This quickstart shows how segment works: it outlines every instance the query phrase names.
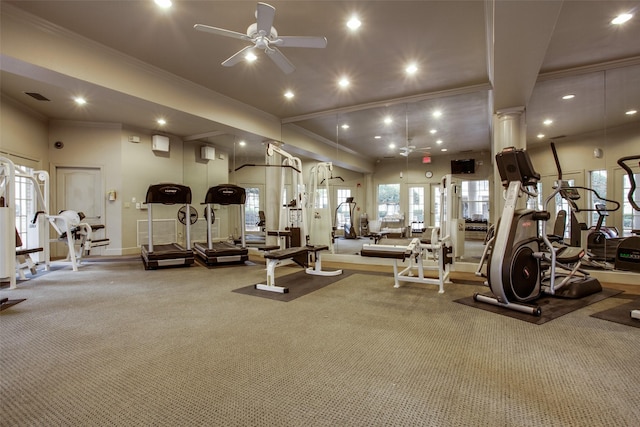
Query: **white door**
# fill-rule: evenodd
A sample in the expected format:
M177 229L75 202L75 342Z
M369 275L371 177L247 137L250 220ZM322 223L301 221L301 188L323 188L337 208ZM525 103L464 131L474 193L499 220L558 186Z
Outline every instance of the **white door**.
M104 224L104 196L102 186L102 176L100 168L84 167L56 167L56 195L55 214L63 210L72 210L80 213L81 212L86 216L82 221L91 224ZM102 238L102 232L94 237ZM66 255L66 252L54 255L62 256ZM56 245L61 247L60 250L67 250L61 245Z

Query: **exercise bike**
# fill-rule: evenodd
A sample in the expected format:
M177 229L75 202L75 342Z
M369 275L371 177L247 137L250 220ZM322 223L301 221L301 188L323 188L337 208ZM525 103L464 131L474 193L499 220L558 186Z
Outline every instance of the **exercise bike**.
M503 185L506 189L504 208L493 237L488 241L476 274L480 274L483 264L487 264L487 283L493 295L474 294L474 300L491 304L538 316L542 314L541 308L533 303L544 294L568 298L580 298L603 290L599 281L580 269L580 261L584 255L584 249L552 244L546 233L546 222L551 218L547 208L549 203L561 190L561 185L557 185L552 193L545 201L544 210L524 209L517 209L516 205L520 197L536 198L538 194L536 188L541 176L533 168L530 158L525 150L509 147L496 155L496 163Z

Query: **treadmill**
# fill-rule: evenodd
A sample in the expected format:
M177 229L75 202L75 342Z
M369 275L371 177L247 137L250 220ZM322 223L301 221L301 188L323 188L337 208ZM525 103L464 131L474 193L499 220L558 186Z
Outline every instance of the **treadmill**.
M184 223L186 232L186 249L177 243L161 244L153 245L153 215L152 210L154 204L159 204L172 205L176 204L184 206L186 212L191 213L191 188L183 185L168 183L163 184L151 185L148 189L145 202L148 206L148 244L141 245L141 257L144 264L145 270L156 269L160 267L189 266L194 263L194 256L190 240L190 232L191 218L180 218L180 211L178 215L180 221Z
M217 265L243 263L248 260L248 249L246 246L244 227L245 221L245 212L244 207L246 199L246 193L244 188L231 184L224 184L209 188L204 201L207 227L207 242L198 242L194 243L194 249L197 256L201 260L206 264L212 266ZM216 219L212 207L213 204L226 205L239 205L240 211L241 246L237 246L230 242L224 241L214 242L212 238L212 225Z

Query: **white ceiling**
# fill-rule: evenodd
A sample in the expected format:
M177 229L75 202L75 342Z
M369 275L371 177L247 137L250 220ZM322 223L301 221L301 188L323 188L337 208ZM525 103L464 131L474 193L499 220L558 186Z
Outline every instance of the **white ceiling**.
M526 106L528 144L535 144L540 131L547 137L574 136L622 126L640 126L640 114L625 116L624 111L640 108L640 1L269 1L276 9L274 25L280 35L325 36L329 41L326 49L281 48L297 70L285 75L263 54L254 65L241 63L229 69L219 64L248 44L242 41L192 30L197 23L243 32L255 19L256 1L175 1L172 10L160 11L152 1L2 1L9 4L70 31L280 118L284 126L294 126L326 142L374 160L399 156L399 149L388 149L388 144L416 146L411 156L421 156L425 151L437 157L444 146L452 153L490 150L490 120L493 109ZM119 122L140 128L149 128L150 116L168 113L172 119L165 131L189 139L214 130L228 135L207 139L213 143L232 145L239 138L246 138L260 151L261 135L254 136L176 111L79 81L92 95L91 109L80 110L68 105L68 87L2 68L1 91L51 119ZM344 23L351 13L358 13L363 25L358 33L348 32ZM619 28L608 23L617 13L636 12L635 18ZM408 61L416 61L420 71L411 78L403 73ZM345 74L353 81L348 90L339 90L336 81ZM52 101L42 103L24 95L25 91L41 93ZM287 88L295 91L295 99L287 102L282 95ZM391 126L383 125L381 119L389 114L395 119ZM440 120L430 116L435 108L444 111ZM566 93L577 94L573 101L559 100ZM541 124L549 116L555 121L549 128ZM505 99L518 104L501 105ZM338 127L347 122L349 129Z

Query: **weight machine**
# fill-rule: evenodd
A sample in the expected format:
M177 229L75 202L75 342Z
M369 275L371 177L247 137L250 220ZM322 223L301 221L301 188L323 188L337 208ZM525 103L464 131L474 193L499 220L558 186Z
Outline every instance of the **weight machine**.
M541 307L531 303L539 298L543 293L567 298L579 298L602 291L599 281L580 269L580 262L585 253L583 249L564 246L554 246L546 233L546 222L551 217L547 209L551 200L561 191L559 182L544 204L544 210L518 209L516 205L520 196L537 197L536 185L541 177L533 168L529 157L525 150L508 147L496 155L496 163L503 184L506 188L505 205L494 236L488 242L481 259L477 275L486 261L487 265L487 283L493 295L474 294L474 300L491 304L535 315L541 315ZM557 160L555 149L552 144L553 153ZM537 229L541 222L541 232Z
M279 219L276 230L267 230L267 236L274 236L287 239L287 243L283 246L300 246L308 243L309 235L307 217L307 204L306 195L302 172L302 163L300 159L293 156L272 143L268 143L266 151L266 157L273 157L277 154L283 158L279 166L281 169L280 179L278 183L269 182L269 174L267 177L267 188L278 188L281 190L276 193L276 198L275 202L279 207L283 202L283 196L287 183L291 186L292 194L287 196L289 201L285 203L279 211L278 217Z
M77 271L78 267L85 255L89 255L92 248L109 245L110 241L106 238L102 239L95 238L94 234L96 230L104 228L104 225L92 225L82 221L84 214L69 210L62 211L56 215L49 214L49 174L45 171L35 171L31 173L21 167L16 167L10 159L0 156L0 195L4 201L0 209L0 228L2 228L2 236L0 262L0 277L10 277L10 288L15 288L15 272L24 280L24 271L28 270L33 274L37 273L36 265L31 258L31 254L42 253L40 261L44 263L45 270L50 270L50 243L59 241L64 242L68 250L66 261L71 261L73 271ZM15 184L17 178L21 178L33 187L31 203L32 211L27 213L34 216L30 225L38 236L38 247L18 249L23 245L16 245L17 241L22 243L15 224L16 211L15 196ZM58 238L50 240L50 230L49 225L56 231Z
M307 200L307 216L310 220L309 227L309 244L316 245L323 245L327 246L330 253L334 253L333 238L332 231L333 227L331 215L332 211L331 206L331 197L329 184L332 174L333 166L331 162L320 162L311 168L309 176ZM324 189L325 198L320 197Z

